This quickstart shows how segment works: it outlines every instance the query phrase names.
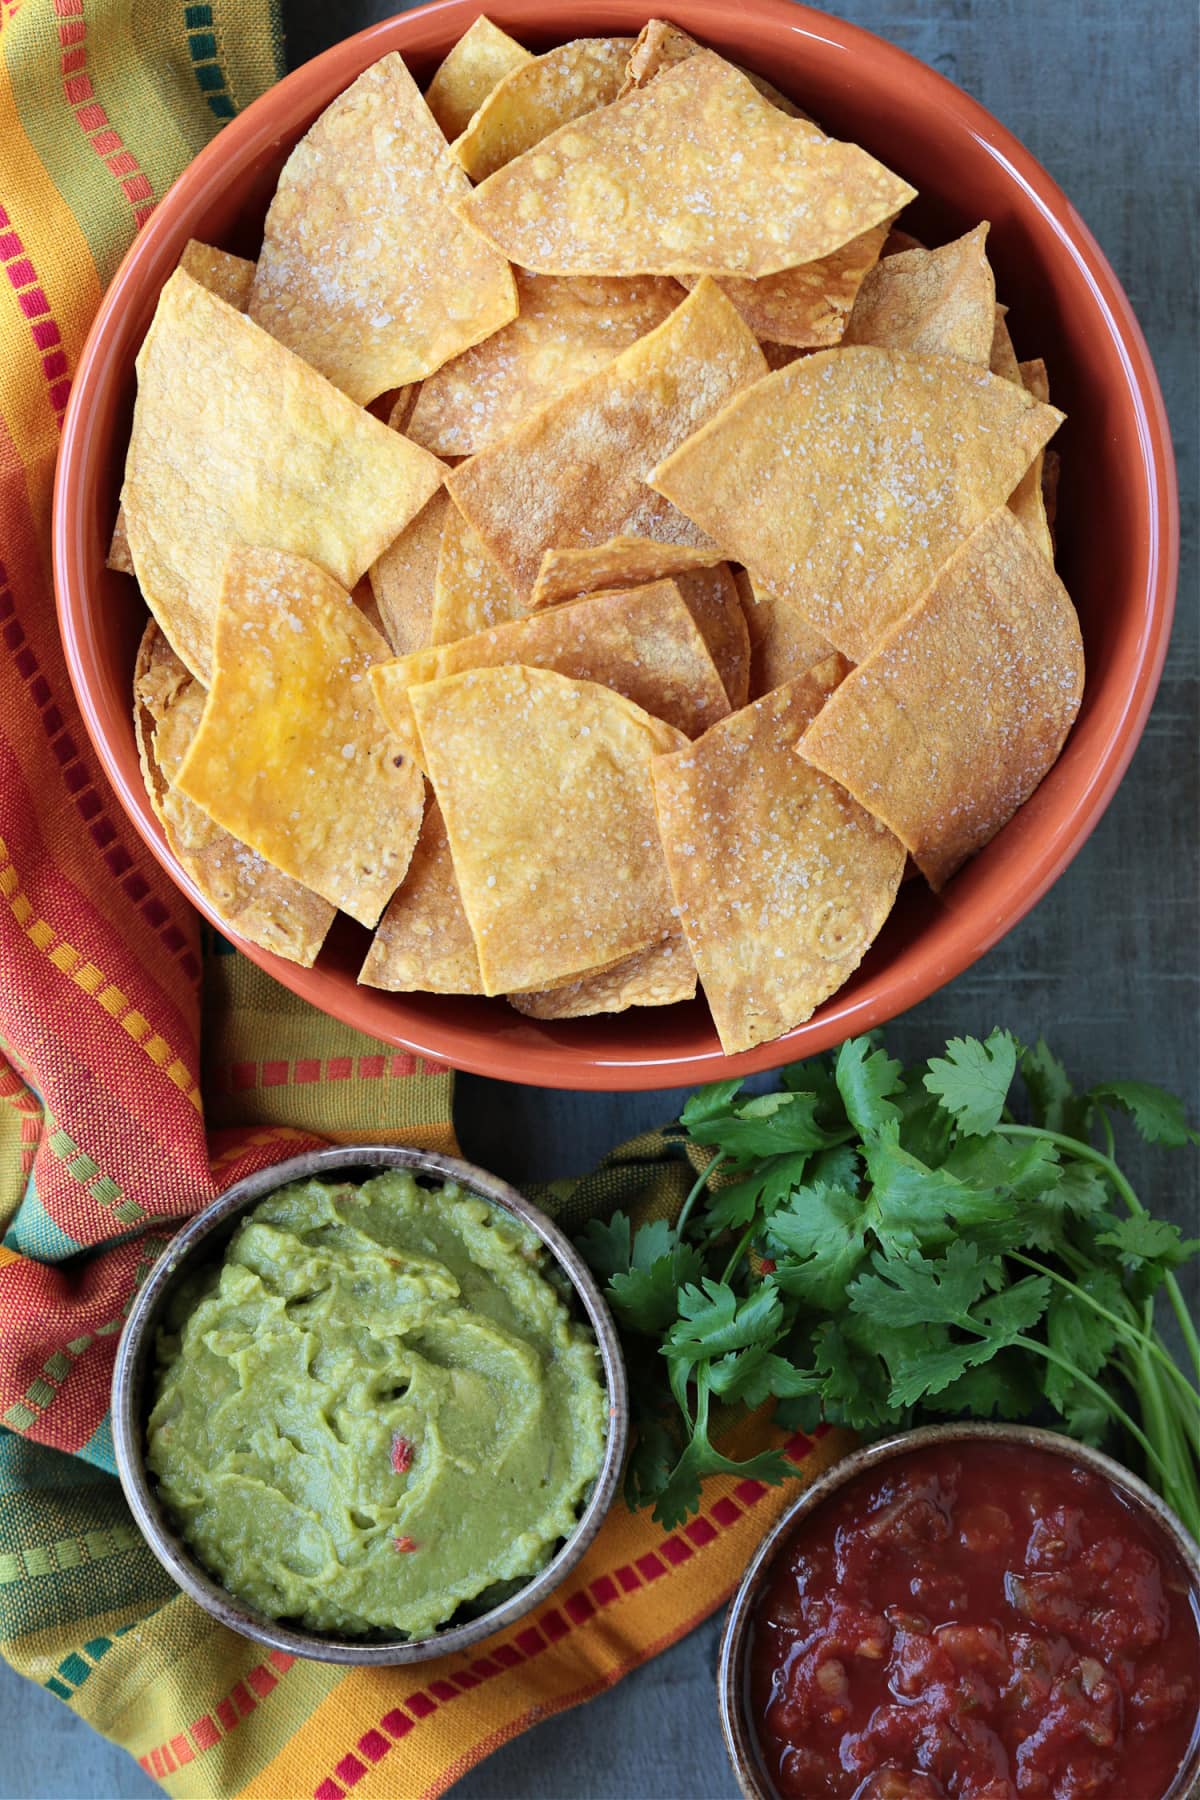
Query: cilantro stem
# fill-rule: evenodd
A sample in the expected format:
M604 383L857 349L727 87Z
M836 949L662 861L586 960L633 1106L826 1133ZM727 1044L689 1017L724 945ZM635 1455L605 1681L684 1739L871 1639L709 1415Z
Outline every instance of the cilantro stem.
M1113 1158L1078 1139L1042 1128L1003 1123L996 1128L999 1133L1046 1140L1065 1150L1077 1160L1088 1162L1104 1170L1133 1215L1145 1215L1147 1210ZM1200 1378L1200 1339L1176 1277L1169 1271L1165 1276L1164 1286L1197 1374Z
M705 1189L711 1176L726 1157L724 1152L718 1151L697 1178L693 1186L683 1203L675 1225L677 1239L681 1242L688 1219L697 1199Z
M748 1226L739 1240L729 1260L721 1277L721 1283L728 1285L759 1224L757 1218Z
M1174 1488L1171 1470L1167 1467L1158 1450L1145 1433L1104 1387L1085 1374L1068 1359L1060 1356L1047 1345L1019 1333L1012 1341L1012 1346L1030 1351L1057 1366L1087 1389L1126 1430L1142 1449L1168 1487Z

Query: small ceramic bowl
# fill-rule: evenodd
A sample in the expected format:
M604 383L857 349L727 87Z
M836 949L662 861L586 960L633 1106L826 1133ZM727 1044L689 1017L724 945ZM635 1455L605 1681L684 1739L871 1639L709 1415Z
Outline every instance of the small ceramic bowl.
M937 1445L953 1445L979 1439L1050 1452L1107 1480L1145 1525L1168 1540L1200 1596L1200 1549L1171 1509L1146 1484L1108 1456L1059 1433L1018 1425L946 1424L898 1434L855 1451L812 1484L780 1519L758 1548L733 1599L721 1641L718 1670L718 1702L726 1750L744 1800L778 1800L777 1792L762 1769L754 1731L746 1709L747 1661L757 1603L777 1553L787 1543L798 1525L859 1475L897 1457ZM1200 1791L1200 1733L1194 1735L1188 1755L1162 1800L1195 1800Z
M1020 355L1045 357L1053 401L1065 411L1057 524L1058 567L1079 611L1088 667L1082 710L1058 763L1013 821L935 897L921 881L906 883L884 931L849 982L788 1036L726 1059L704 1001L557 1022L526 1019L500 999L386 993L356 984L370 934L339 918L313 969L303 969L234 937L243 951L296 993L366 1034L475 1073L558 1088L647 1089L746 1074L827 1049L912 1007L984 954L1039 900L1081 847L1112 797L1143 729L1165 656L1173 606L1178 544L1178 512L1169 428L1150 357L1127 298L1075 208L1025 148L968 95L893 45L845 21L785 0L675 0L669 18L728 57L772 79L836 136L856 140L921 190L903 225L937 244L989 219L988 252ZM316 115L374 60L398 50L422 83L479 12L481 0L439 0L373 26L297 69L231 121L162 198L113 279L78 362L61 442L55 499L54 573L67 662L85 722L119 803L174 883L213 918L172 854L145 794L132 725L131 680L146 613L131 581L104 568L129 436L136 355L162 289L190 235L253 258L278 171ZM655 9L648 0L488 0L487 15L537 51L580 34L636 33Z
M236 1184L185 1225L139 1291L119 1342L113 1376L112 1413L117 1465L126 1500L152 1551L182 1590L219 1621L244 1636L299 1657L339 1664L388 1666L420 1662L469 1647L518 1621L544 1601L580 1560L598 1532L614 1496L624 1459L628 1427L627 1380L614 1324L597 1286L577 1251L546 1215L500 1178L454 1157L397 1147L364 1145L326 1148L277 1164ZM276 1621L258 1613L229 1593L195 1560L167 1517L145 1463L145 1433L159 1324L170 1295L181 1277L218 1260L241 1217L254 1204L290 1181L307 1178L362 1179L386 1169L404 1169L439 1182L451 1181L515 1216L535 1232L572 1285L579 1315L589 1323L597 1341L609 1403L609 1430L603 1464L576 1526L552 1560L501 1606L422 1638L341 1638Z

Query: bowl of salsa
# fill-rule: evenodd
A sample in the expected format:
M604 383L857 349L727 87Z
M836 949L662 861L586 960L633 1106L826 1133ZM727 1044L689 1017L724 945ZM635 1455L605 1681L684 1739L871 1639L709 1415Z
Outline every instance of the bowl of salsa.
M948 1425L908 1432L861 1449L807 1490L761 1545L735 1597L720 1649L719 1698L726 1746L746 1800L1188 1800L1200 1780L1200 1550L1162 1500L1112 1459L1058 1434L1024 1427Z

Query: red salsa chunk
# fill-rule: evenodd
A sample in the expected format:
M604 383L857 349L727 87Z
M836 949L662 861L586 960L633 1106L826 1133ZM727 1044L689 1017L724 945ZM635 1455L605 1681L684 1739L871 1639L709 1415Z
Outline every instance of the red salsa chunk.
M977 1441L911 1453L866 1472L812 1514L775 1558L754 1617L748 1673L750 1708L764 1768L780 1795L796 1800L1163 1800L1192 1740L1200 1704L1200 1652L1195 1593L1171 1543L1141 1522L1108 1482L1047 1452Z

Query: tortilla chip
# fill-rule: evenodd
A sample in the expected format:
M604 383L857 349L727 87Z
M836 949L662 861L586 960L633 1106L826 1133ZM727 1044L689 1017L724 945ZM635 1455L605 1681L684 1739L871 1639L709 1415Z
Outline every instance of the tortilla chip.
M473 936L462 904L442 814L433 795L429 793L421 830L403 881L382 917L358 979L361 984L391 991L423 991L460 994L481 994L482 980Z
M486 448L507 434L531 411L607 365L616 355L664 321L684 297L677 282L650 277L613 280L538 276L516 271L520 310L517 319L424 381L407 429L413 440L438 453L463 457Z
M890 630L871 655L838 688L797 747L803 760L838 780L902 840L935 890L1007 823L1053 765L1079 708L1083 683L1083 658L1078 622L1068 595L1049 564L1005 505L1000 504L951 557L922 601Z
M1057 505L1057 496L1061 471L1061 458L1058 452L1052 449L1044 451L1044 462L1042 483L1043 501L1045 507L1047 526L1054 542Z
M256 268L253 262L193 239L186 244L178 265L190 277L239 312L247 311Z
M439 66L426 92L426 103L447 140L454 140L464 131L474 114L501 80L515 70L534 60L533 55L485 16L479 15Z
M767 340L760 340L760 348L766 361L769 371L773 372L789 365L800 358L803 352L793 346L774 343Z
M769 1040L803 1022L856 968L892 908L904 865L904 847L835 783L806 766L794 752L795 741L825 700L821 685L804 676L727 718L694 744L676 754L656 758L652 769L661 836L680 917L724 1049L728 1055Z
M389 658L388 647L344 591L320 569L296 556L268 550L235 549L230 556L217 615L213 682L199 729L177 778L182 792L271 863L369 927L375 924L406 869L421 823L424 787L420 773L399 751L373 704L367 673L372 665Z
M830 688L848 672L850 665L820 636L794 606L760 589L746 570L734 576L748 631L750 646L749 700L755 700L834 659L837 667L830 670Z
M695 997L697 983L696 967L681 932L674 929L669 937L621 960L610 968L583 975L557 987L507 996L511 1005L525 1016L548 1021L624 1011L631 1007L668 1005Z
M177 653L202 681L211 674L213 621L227 552L234 544L266 545L307 557L348 590L429 500L441 480L444 465L354 405L298 357L179 270L163 289L153 324L138 356L138 391L122 496L130 547L144 597Z
M439 488L395 541L370 567L370 580L381 617L383 634L396 654L405 655L428 646L432 640L436 572L445 522L452 505L444 488Z
M642 585L698 568L709 567L722 559L719 550L664 544L645 539L618 537L598 545L568 549L550 548L544 553L531 599L533 608L599 591Z
M927 248L923 241L900 227L893 225L890 229L880 257L884 258L910 250Z
M1007 307L998 303L995 308L992 343L989 354L989 367L991 372L1018 385L1023 385L1020 367L1006 323Z
M563 127L483 182L461 209L513 261L543 273L608 275L685 273L759 277L824 257L901 210L915 191L858 147L829 140L812 123L788 117L762 97L746 77L713 53L702 51L658 74L650 85Z
M556 130L616 99L634 39L626 37L574 39L517 67L502 79L482 104L453 146L455 156L472 180L481 181L531 149Z
M393 52L368 69L323 112L288 158L266 218L264 240L250 301L250 316L360 404L421 378L511 320L517 309L515 286L508 264L453 209L471 190L399 54Z
M119 504L109 549L106 556L106 566L113 571L127 574L132 576L136 575L129 544L127 527L123 504Z
M663 20L651 19L643 28L630 55L626 76L618 98L635 89L643 88L663 70L700 52L704 46L677 27ZM759 93L789 116L804 119L809 117L798 106L762 77L732 63L749 80Z
M820 633L852 661L861 661L888 626L920 598L949 552L1009 493L1064 416L961 358L919 356L867 346L812 353L740 395L649 476L650 482L723 546L727 555L753 569L769 593L794 603Z
M731 709L736 710L745 705L748 696L750 665L750 642L735 583L727 564L723 562L712 567L680 572L674 577L674 582L702 637L719 674Z
M135 734L148 795L172 851L193 886L234 934L306 968L314 963L336 912L333 906L270 865L255 852L218 826L175 786L177 774L197 731L207 695L169 646L153 619L147 622L135 669Z
M430 642L435 646L451 643L524 616L526 607L458 507L451 502L446 509L435 574L433 607Z
M600 370L525 420L502 441L470 459L447 478L451 494L519 595L530 598L546 550L599 545L623 535L710 548L707 538L645 485L647 472L739 390L765 374L766 365L748 328L712 282L702 282L666 320Z
M460 892L476 940L485 992L494 994L552 986L667 938L672 925L670 892L656 834L649 771L653 755L686 744L684 737L609 689L546 670L509 666L471 670L415 688L411 693L426 763L446 821Z
M757 279L721 277L718 284L760 340L802 348L818 348L836 343L841 339L862 284L877 262L889 228L886 220L821 259ZM689 286L694 277L680 278Z
M1054 563L1054 544L1050 529L1043 486L1044 452L1039 452L1009 498L1008 505L1046 557ZM1046 365L1041 358L1018 364L1020 377L1025 388L1040 403L1049 403L1049 386Z
M371 673L372 691L385 720L407 753L420 760L420 746L409 700L413 687L470 669L511 664L555 670L576 680L597 682L611 688L690 738L699 735L729 711L725 688L703 636L674 582L665 581L625 591L595 595L376 667Z
M988 368L995 322L995 284L985 247L989 228L986 221L959 239L934 250L914 249L889 256L877 264L863 280L842 337L843 344L871 345L929 355L953 355Z

